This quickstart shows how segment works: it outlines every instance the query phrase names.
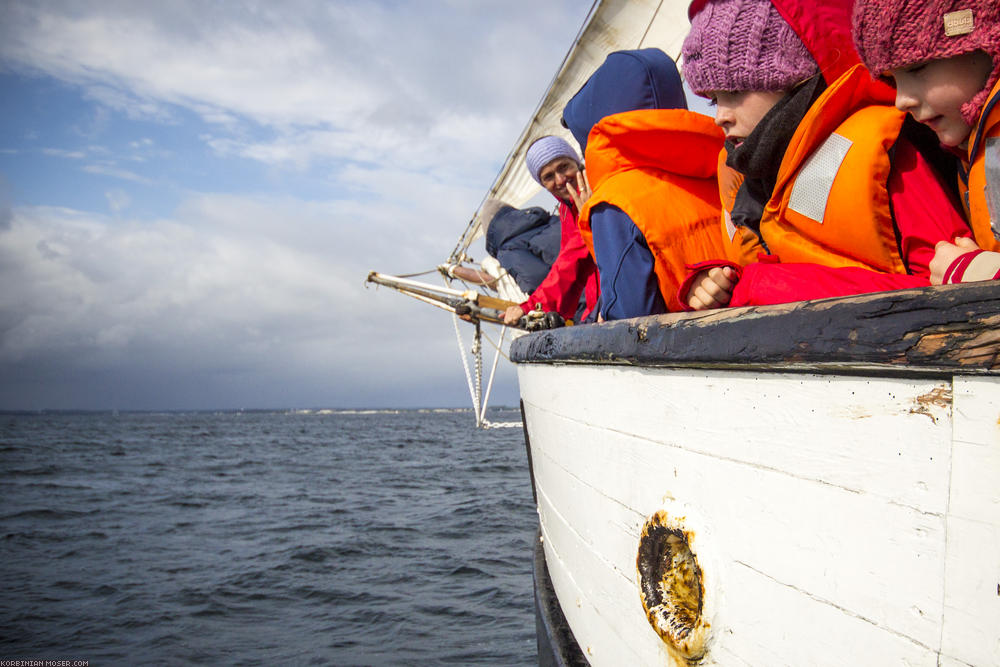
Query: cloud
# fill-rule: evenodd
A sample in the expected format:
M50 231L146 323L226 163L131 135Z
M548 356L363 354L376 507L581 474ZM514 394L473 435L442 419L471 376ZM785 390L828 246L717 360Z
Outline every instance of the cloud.
M153 99L138 96L127 90L99 84L89 84L86 89L86 97L120 113L129 119L138 120L149 120L162 123L173 124L178 122L168 106Z
M82 159L86 157L86 153L82 151L75 151L53 148L43 148L42 153L49 156L66 158L69 159Z
M448 314L362 282L370 269L399 273L433 268L450 251L542 93L587 9L569 0L540 4L523 0L400 2L295 0L283 4L115 1L7 3L0 27L0 64L27 77L54 77L79 92L91 106L60 128L86 137L86 147L64 148L43 136L52 156L81 160L85 173L113 178L77 207L15 204L0 197L0 280L15 287L0 293L0 407L97 407L140 408L420 405L463 405L468 399ZM178 198L157 217L141 217L150 196ZM310 186L280 195L264 186L302 181ZM513 379L507 370L508 388L494 390L510 403ZM204 183L223 164L228 179ZM208 148L207 156L192 150L188 143ZM169 156L181 168L161 168ZM170 188L153 174L170 174ZM142 163L142 174L121 166Z
M113 213L120 213L126 209L131 203L131 198L125 191L118 189L105 191L105 198L107 199L109 207Z
M0 233L4 230L10 229L13 218L13 214L11 202L10 189L8 182L2 173L0 173Z
M92 174L109 176L118 179L145 184L152 184L151 180L129 170L119 168L110 164L90 164L82 167L82 171Z
M5 407L106 407L122 386L113 379L131 378L145 403L119 398L113 407L194 407L207 404L190 401L192 382L199 393L218 388L212 407L263 407L279 405L280 386L269 387L264 378L298 385L293 405L373 405L392 394L395 405L422 404L421 379L450 387L450 405L463 403L449 315L384 290L364 289L363 280L374 261L400 261L407 253L369 234L355 204L208 196L187 201L174 219L117 221L65 209L45 207L15 209L11 228L0 234L0 281L19 286L0 295L0 402ZM77 386L76 403L55 404L36 397L57 376ZM223 388L242 376L242 391ZM420 359L412 359L412 349L422 349ZM392 392L381 387L381 382L392 382ZM143 373L149 386L140 388Z
M49 2L8 5L1 31L0 57L11 66L56 77L85 88L90 98L126 116L176 123L172 105L197 112L205 122L226 128L239 118L277 131L282 146L247 145L241 149L231 141L215 139L218 145L255 159L299 161L317 153L342 158L344 148L368 141L381 144L381 135L404 134L393 142L405 149L410 141L427 156L433 150L425 137L446 137L461 125L467 130L453 137L465 151L488 150L511 143L524 121L523 108L536 102L552 73L538 62L557 63L577 25L557 25L566 13L525 1L464 3L292 2L280 6L214 5L182 0L168 3L107 2L71 5ZM317 135L327 140L304 152L302 140ZM531 21L512 18L525 13Z
M362 46L352 28L366 21L361 11L305 3L306 15L290 9L260 11L250 6L224 8L180 1L152 6L112 3L92 4L83 13L55 3L22 4L9 8L3 53L9 59L69 81L88 85L92 95L119 109L128 109L136 99L157 100L188 107L201 103L214 108L235 111L263 123L326 121L369 108L392 94L382 86L371 83L356 58L344 61L332 47L356 49Z

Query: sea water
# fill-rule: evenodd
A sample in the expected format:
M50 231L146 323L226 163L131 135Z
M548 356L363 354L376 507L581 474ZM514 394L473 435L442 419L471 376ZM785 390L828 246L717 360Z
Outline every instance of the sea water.
M470 411L447 411L40 414L0 414L0 660L67 660L93 665L118 664L530 664L536 661L530 551L536 524L521 428L476 430ZM520 420L517 410L492 412L493 421Z

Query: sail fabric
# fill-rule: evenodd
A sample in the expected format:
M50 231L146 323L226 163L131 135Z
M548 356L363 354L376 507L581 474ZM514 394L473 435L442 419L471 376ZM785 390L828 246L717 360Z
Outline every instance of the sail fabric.
M562 111L566 103L613 51L650 47L659 48L675 59L679 57L681 46L690 26L687 16L688 0L604 0L595 4L585 25L550 86L547 93L508 156L497 178L484 199L496 198L519 208L541 190L523 165L527 148L539 137L550 134L561 136L572 142L572 136L561 124ZM482 235L483 226L478 212L460 244L461 252Z

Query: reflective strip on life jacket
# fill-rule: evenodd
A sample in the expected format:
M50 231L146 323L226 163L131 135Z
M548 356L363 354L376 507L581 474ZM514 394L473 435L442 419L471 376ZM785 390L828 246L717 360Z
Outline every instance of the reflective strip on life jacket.
M724 147L719 154L717 167L719 194L722 209L721 214L721 223L726 252L724 258L741 266L757 261L758 255L765 252L756 233L752 230L734 223L731 215L737 194L744 181L744 176L726 164L727 152Z
M853 143L850 139L834 133L809 157L795 178L788 204L789 209L822 224L829 199L837 174Z
M887 186L891 165L891 150L901 131L905 114L891 106L871 102L868 92L871 80L867 71L859 67L848 72L823 93L806 114L791 140L782 161L775 189L762 217L761 234L771 252L785 262L805 262L831 266L852 266L890 273L906 273L892 214Z

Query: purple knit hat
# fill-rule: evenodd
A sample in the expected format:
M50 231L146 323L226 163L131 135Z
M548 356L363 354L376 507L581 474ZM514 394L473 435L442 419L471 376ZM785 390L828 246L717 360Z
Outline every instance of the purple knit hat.
M539 175L541 170L552 161L561 157L568 157L581 165L581 160L576 152L565 139L551 134L540 138L533 142L526 152L525 161L529 172L536 182L541 183Z
M783 19L770 0L710 0L692 19L691 29L682 47L683 75L688 85L695 93L703 95L710 91L777 91L789 88L819 72L818 65L791 26Z
M943 59L978 50L984 51L992 58L993 68L984 88L961 108L962 117L970 126L975 124L990 92L1000 77L1000 0L858 0L853 8L853 36L857 50L868 69L876 76L888 70L933 59Z

